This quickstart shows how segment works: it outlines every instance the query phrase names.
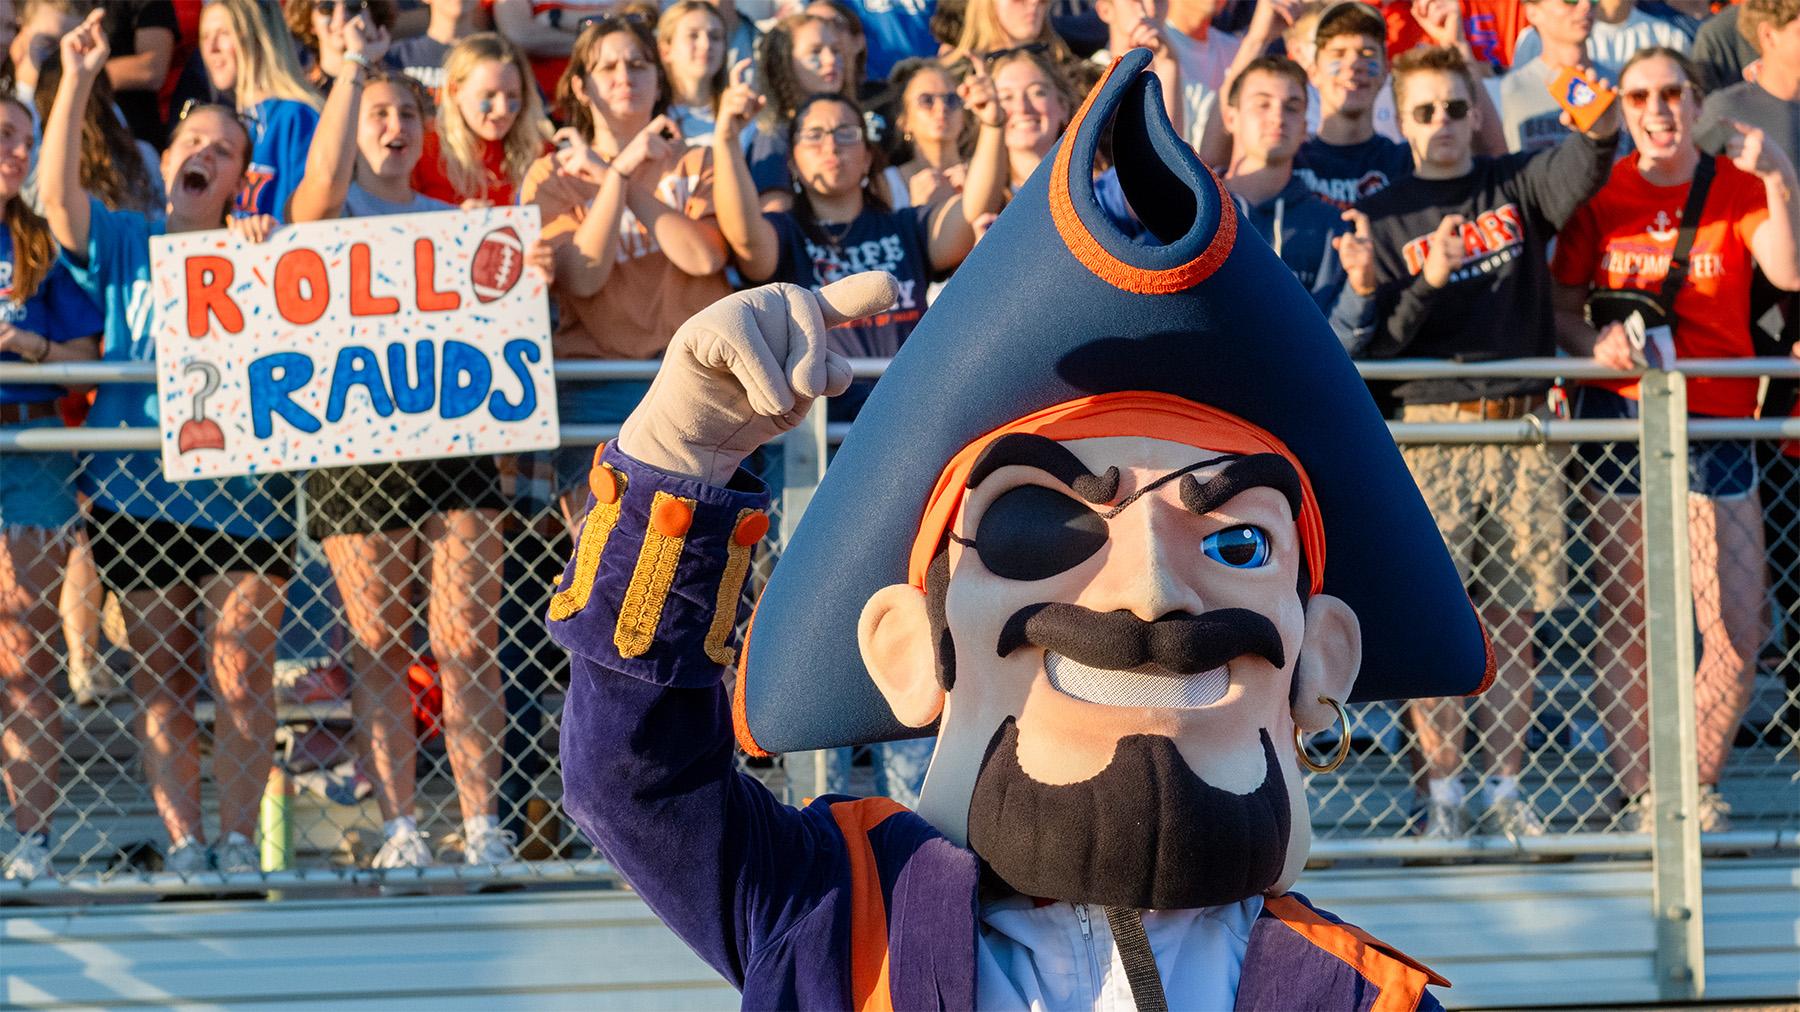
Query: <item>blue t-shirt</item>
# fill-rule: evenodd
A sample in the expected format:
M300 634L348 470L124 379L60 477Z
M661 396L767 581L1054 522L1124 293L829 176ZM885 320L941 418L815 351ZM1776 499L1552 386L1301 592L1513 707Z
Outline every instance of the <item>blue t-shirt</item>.
M226 532L239 537L284 538L291 534L292 479L285 475L204 479L172 483L163 479L159 452L96 452L84 470L81 487L102 507L141 518L160 519ZM67 255L71 277L102 310L104 321L103 359L111 361L153 361L157 307L152 288L149 241L166 231L166 222L134 212L108 210L99 199L90 198L90 235L85 256ZM106 384L100 386L86 424L92 427L160 427L156 384Z
M805 235L794 215L774 212L765 216L777 233L780 249L777 267L769 281L798 284L815 290L852 274L872 270L887 271L899 281L900 295L894 310L829 331L831 349L850 357L890 357L896 354L926 308L926 289L932 277L928 252L928 233L932 208L910 208L897 211L880 211L868 207L847 226L824 226L837 242L822 244Z
M285 223L288 202L303 176L311 140L319 119L319 113L306 103L285 99L268 99L256 105L245 118L252 138L252 152L243 188L233 202L233 214L237 216L268 214Z
M1366 141L1349 145L1332 145L1315 137L1302 144L1295 158L1295 175L1328 204L1343 211L1412 174L1412 155L1408 146L1376 134Z
M103 321L94 304L76 284L61 260L55 263L34 294L22 304L13 299L14 251L11 230L0 225L0 320L19 328L40 334L48 340L57 343L99 334ZM65 392L62 387L46 384L0 384L0 403L35 403L55 400ZM0 360L21 361L22 357L11 352L0 352Z
M887 80L895 64L907 58L936 56L939 45L929 26L936 6L936 0L845 0L857 12L864 29L867 52L866 79L879 82Z

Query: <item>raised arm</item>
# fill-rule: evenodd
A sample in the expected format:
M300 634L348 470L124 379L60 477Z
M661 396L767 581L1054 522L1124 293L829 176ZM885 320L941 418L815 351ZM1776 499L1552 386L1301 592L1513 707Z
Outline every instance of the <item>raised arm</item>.
M80 181L80 143L85 112L95 80L104 69L110 51L102 25L105 11L94 9L80 25L63 37L60 43L63 72L49 116L45 121L37 174L40 202L54 238L65 251L86 258L90 228L90 203Z
M972 222L984 214L997 213L1004 207L1010 168L1004 141L1005 111L998 100L992 80L977 67L957 88L966 107L978 124L978 136L968 164L962 194L962 204L965 216Z
M731 70L731 84L721 96L712 146L714 179L713 192L719 230L746 280L761 282L772 276L778 266L779 240L773 227L764 216L739 135L765 104L751 83L751 60L740 60Z
M1726 144L1725 153L1737 168L1757 176L1764 184L1768 216L1750 236L1749 245L1759 267L1771 284L1784 291L1800 291L1800 183L1796 183L1796 167L1779 145L1768 143L1761 129L1746 124L1733 122L1736 133Z
M1526 205L1559 231L1578 208L1594 196L1605 183L1612 166L1617 147L1620 123L1619 101L1614 101L1587 133L1571 133L1554 147L1534 153L1519 175ZM1572 121L1565 112L1561 119L1572 128Z
M589 298L600 290L609 278L619 252L622 216L634 185L631 177L651 161L660 162L670 151L672 142L659 134L666 121L660 116L642 130L609 162L597 154L577 130L566 127L556 133L558 171L594 184L598 188L577 228L565 239L556 240L556 275L564 289L578 298Z
M534 15L531 0L495 0L492 7L494 30L533 56L569 57L575 39L575 34L539 22Z
M931 220L928 234L927 251L933 272L945 272L955 269L971 251L977 238L971 219L964 213L959 196L946 201L931 212Z
M334 81L310 144L304 176L289 201L288 219L295 223L335 218L341 214L354 173L357 153L355 134L359 105L368 68L379 62L389 46L386 29L371 27L366 15L359 15L343 25L344 61ZM342 16L342 7L335 8L334 20Z
M736 608L741 588L728 585L727 552L767 531L767 493L737 468L749 451L796 424L814 398L843 391L851 379L847 363L827 350L826 325L892 306L894 286L891 279L863 274L816 294L789 284L736 293L703 311L677 331L653 386L594 468L595 503L583 525L576 552L550 604L549 631L574 656L560 753L565 808L672 930L740 988L759 948L832 901L846 876L846 850L825 805L795 812L733 766L730 712L721 683L731 647L712 632L714 607ZM675 545L660 548L672 565L655 605L627 597L623 582L607 575L641 566L653 521L673 508L685 518Z

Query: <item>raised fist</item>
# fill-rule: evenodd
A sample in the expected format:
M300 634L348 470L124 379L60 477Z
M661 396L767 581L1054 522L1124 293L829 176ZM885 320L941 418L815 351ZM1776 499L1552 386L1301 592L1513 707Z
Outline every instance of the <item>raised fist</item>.
M898 283L885 272L865 272L837 281L816 293L793 284L772 284L733 294L696 314L678 329L645 399L621 426L619 448L631 457L662 470L724 486L744 459L760 445L800 424L814 399L844 392L852 378L847 359L829 350L826 329L892 308L898 296Z

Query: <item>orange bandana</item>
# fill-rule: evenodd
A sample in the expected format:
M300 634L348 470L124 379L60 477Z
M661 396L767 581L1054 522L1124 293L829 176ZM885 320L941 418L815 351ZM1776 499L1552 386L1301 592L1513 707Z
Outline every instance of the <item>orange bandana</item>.
M968 474L986 447L1002 435L1026 432L1059 441L1126 436L1164 439L1204 449L1240 454L1277 453L1286 459L1300 476L1302 501L1296 524L1309 574L1310 593L1317 595L1322 588L1325 559L1325 538L1321 515L1306 471L1285 444L1265 430L1237 416L1172 395L1154 392L1128 391L1089 396L1044 408L979 437L950 460L930 494L910 555L908 576L911 586L924 590L926 571L958 513L966 492Z

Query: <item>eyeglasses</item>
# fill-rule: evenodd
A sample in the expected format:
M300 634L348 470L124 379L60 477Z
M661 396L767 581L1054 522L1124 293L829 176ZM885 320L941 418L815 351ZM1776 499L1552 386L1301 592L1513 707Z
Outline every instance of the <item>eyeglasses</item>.
M963 108L963 101L960 95L953 93L938 93L922 92L915 96L916 101L922 109L931 110L941 106L947 111L953 112Z
M995 63L1011 56L1022 54L1037 55L1043 55L1049 52L1050 48L1049 44L1044 42L1035 42L1027 44L996 50L983 54L981 58L985 68L991 68Z
M829 139L836 147L850 147L864 142L865 138L861 126L845 125L828 130L816 127L803 130L797 135L796 144L809 147L823 147Z
M1413 107L1410 112L1413 121L1420 125L1428 125L1435 121L1437 110L1441 108L1446 114L1450 121L1463 121L1469 114L1472 108L1470 101L1459 99L1452 99L1423 104Z
M1636 88L1621 92L1626 107L1634 111L1641 111L1646 108L1652 94L1657 95L1664 104L1672 106L1679 104L1688 92L1689 87L1687 83L1665 85L1654 90L1647 88Z

